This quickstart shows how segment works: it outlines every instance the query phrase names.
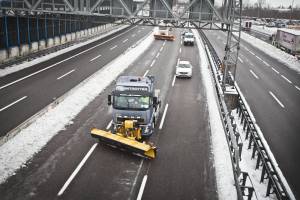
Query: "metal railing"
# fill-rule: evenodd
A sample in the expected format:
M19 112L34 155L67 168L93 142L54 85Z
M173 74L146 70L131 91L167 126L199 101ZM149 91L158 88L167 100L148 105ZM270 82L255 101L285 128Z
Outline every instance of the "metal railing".
M267 180L266 197L274 193L279 200L287 200L294 199L294 197L280 170L277 166L276 162L271 152L267 147L261 132L255 121L250 109L248 107L245 99L236 82L234 82L234 86L238 93L238 99L237 110L240 122L243 126L243 130L246 134L244 139L249 140L248 150L252 148L252 159L256 158L256 169L261 169L260 184ZM229 133L230 131L228 127L230 123L233 128L233 133L239 148L239 160L241 157L243 144L239 141L241 136L236 130L236 124L234 124L232 115L227 112L227 108L223 98L222 100L223 92L223 88L221 87L222 75L219 69L222 63L215 50L208 39L203 32L204 31L198 30L206 47L210 63L212 74L213 72L214 81L219 102L221 114L228 144L231 152L231 157L233 162L234 172L235 176L239 179L235 178L237 190L241 191L242 196L250 200L255 192L255 188L252 186L246 186L247 179L249 178L251 183L252 182L247 172L239 172L236 162L238 162L233 155L234 155L232 141L234 138ZM228 120L228 115L231 120ZM232 78L229 80L233 82Z

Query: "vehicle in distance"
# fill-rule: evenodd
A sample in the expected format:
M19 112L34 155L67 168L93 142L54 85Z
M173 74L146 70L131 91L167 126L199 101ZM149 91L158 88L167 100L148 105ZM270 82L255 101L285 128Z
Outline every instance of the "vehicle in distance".
M188 45L194 46L194 40L195 40L194 36L192 32L186 32L185 34L184 32L183 39L183 43L185 46Z
M193 67L189 61L180 60L177 65L176 68L176 77L191 78L192 76L192 69Z

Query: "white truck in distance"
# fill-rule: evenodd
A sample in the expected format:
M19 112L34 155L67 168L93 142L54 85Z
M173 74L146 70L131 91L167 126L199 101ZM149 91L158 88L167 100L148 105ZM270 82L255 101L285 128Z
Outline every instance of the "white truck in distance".
M193 33L189 32L185 32L187 33L184 33L183 38L183 44L185 45L189 45L194 46L194 41L195 39Z

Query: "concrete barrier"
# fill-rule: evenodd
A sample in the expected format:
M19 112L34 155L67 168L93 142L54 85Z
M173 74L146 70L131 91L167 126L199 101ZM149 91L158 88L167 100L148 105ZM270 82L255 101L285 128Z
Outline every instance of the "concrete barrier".
M20 55L23 56L24 56L30 53L29 45L28 44L24 44L20 46Z
M80 34L81 38L85 36L85 31L83 30L79 32L81 33Z
M49 38L47 41L47 47L53 47L54 46L54 42L53 38Z
M9 52L8 56L9 58L13 58L19 56L20 48L17 46L9 48Z
M61 35L61 39L60 37L61 41L61 45L62 44L66 43L66 35Z
M76 39L80 39L81 37L81 31L77 31L79 32L76 32Z
M0 50L0 63L4 61L8 58L8 52L5 50Z
M71 41L74 41L76 38L76 33L71 33Z
M44 40L40 40L39 43L39 49L42 50L46 48L46 41Z
M69 32L67 35L66 33L66 42L68 42L72 41L72 36Z
M87 30L87 36L88 36L92 35L92 29L90 28L88 29Z
M59 36L55 36L54 39L54 45L56 46L61 44L61 40Z
M39 50L39 42L32 42L31 45L30 52L35 52Z

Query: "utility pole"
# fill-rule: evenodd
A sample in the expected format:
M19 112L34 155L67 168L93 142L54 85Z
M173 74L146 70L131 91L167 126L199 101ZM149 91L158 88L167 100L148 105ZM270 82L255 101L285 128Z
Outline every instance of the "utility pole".
M293 8L294 0L292 0L291 8L290 17L290 22L292 18Z

